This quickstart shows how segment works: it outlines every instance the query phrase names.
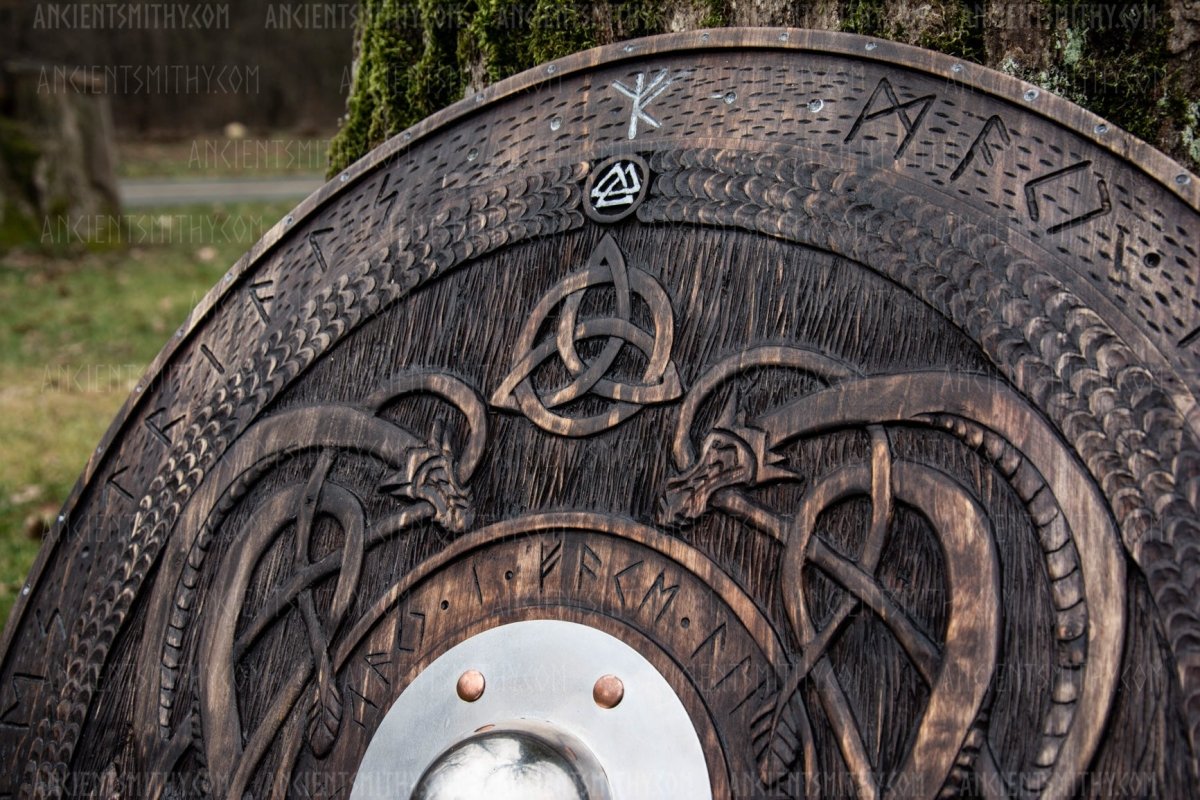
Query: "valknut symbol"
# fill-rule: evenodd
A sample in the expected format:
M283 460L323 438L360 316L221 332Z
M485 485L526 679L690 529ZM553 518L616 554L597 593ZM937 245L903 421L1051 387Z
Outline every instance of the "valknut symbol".
M593 252L585 270L566 277L550 289L535 306L522 329L514 350L517 360L490 400L495 407L520 412L542 429L564 436L581 437L611 428L637 413L643 406L673 401L683 393L678 374L672 359L673 319L669 298L661 285L645 271L628 267L612 236L606 234ZM580 310L589 289L611 286L615 294L613 315L580 319ZM569 378L561 387L542 391L534 387L533 373L556 353ZM613 368L625 347L633 347L646 362L639 380L628 380L614 374ZM602 412L575 416L564 416L567 406L588 396L614 402ZM633 322L635 295L649 308L653 331L645 330ZM578 343L590 340L603 340L602 348L589 360L579 352ZM552 331L537 342L539 333L554 310L559 312Z
M589 218L602 223L612 223L624 219L634 213L646 196L649 184L650 169L641 157L630 154L608 159L597 164L589 176L584 187L586 198L584 210Z
M636 165L631 162L620 162L612 164L588 195L597 209L605 209L632 205L642 188L642 179Z

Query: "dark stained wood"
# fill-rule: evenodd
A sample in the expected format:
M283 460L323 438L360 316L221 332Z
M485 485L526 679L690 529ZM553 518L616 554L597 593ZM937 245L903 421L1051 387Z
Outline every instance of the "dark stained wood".
M332 797L348 791L368 742L394 699L434 658L475 633L515 620L555 618L590 624L628 642L664 673L696 724L716 797L1187 796L1196 783L1200 733L1200 452L1195 398L1200 374L1197 181L1164 157L1059 99L981 68L884 42L799 31L751 30L660 37L578 55L515 78L404 133L307 200L234 267L157 360L98 450L44 549L6 634L0 685L0 797Z

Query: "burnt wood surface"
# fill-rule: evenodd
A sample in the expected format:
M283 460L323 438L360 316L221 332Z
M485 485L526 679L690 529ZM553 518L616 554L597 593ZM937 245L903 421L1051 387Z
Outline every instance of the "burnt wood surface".
M347 794L368 741L394 699L431 660L474 633L510 621L547 618L584 622L626 640L664 673L694 719L717 797L1188 796L1196 784L1200 720L1200 525L1198 219L1197 181L1164 156L1036 87L923 50L847 35L753 28L669 35L582 53L502 82L399 135L300 205L229 271L158 357L93 457L41 553L5 633L0 682L0 797L333 797Z

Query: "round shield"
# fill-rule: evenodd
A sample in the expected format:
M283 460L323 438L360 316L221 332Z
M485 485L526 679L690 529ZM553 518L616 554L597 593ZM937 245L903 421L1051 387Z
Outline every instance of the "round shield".
M158 357L97 450L42 551L6 632L0 680L0 793L26 797L697 798L1186 795L1196 779L1200 718L1200 419L1197 180L1161 154L1037 87L926 51L849 35L759 29L693 32L630 42L566 58L488 88L392 139L302 203L227 273Z

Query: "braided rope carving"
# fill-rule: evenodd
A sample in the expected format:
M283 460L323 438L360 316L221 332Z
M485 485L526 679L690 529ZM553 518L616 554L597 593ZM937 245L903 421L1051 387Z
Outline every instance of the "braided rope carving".
M210 468L263 408L321 356L360 324L440 272L509 243L579 227L583 222L578 184L584 169L578 165L567 165L478 190L463 191L422 217L432 222L398 230L394 243L377 247L372 256L351 265L303 307L295 317L283 318L264 343L199 407L142 501L124 552L109 559L104 574L113 576L100 592L91 594L72 630L65 683L59 695L48 698L29 754L21 791L24 798L56 798L62 794L73 754L110 650L146 578L154 566L179 514Z
M1125 543L1147 576L1176 660L1194 754L1200 735L1200 449L1171 398L1126 343L1076 295L988 231L933 204L867 177L777 154L692 150L657 152L650 166L656 176L651 196L636 212L642 221L730 226L825 248L869 265L914 292L970 335L1017 386L1047 413L1083 460L1113 508ZM349 267L293 318L286 319L199 409L143 499L125 551L107 564L110 581L89 599L72 632L64 689L47 700L27 764L22 796L58 797L110 649L180 512L213 463L263 408L323 353L369 317L442 271L508 244L582 226L578 185L582 168L564 167L479 190L461 191L460 199L434 208L427 224L402 229L378 256Z
M641 221L734 226L831 250L870 266L914 292L970 335L1014 383L1052 419L1082 459L1112 506L1125 544L1147 576L1173 651L1189 717L1194 773L1200 773L1195 757L1200 735L1200 449L1170 397L1127 344L1076 295L1032 261L1017 255L996 235L933 204L871 178L782 155L699 150L657 152L650 164L656 176L650 199L637 210Z

